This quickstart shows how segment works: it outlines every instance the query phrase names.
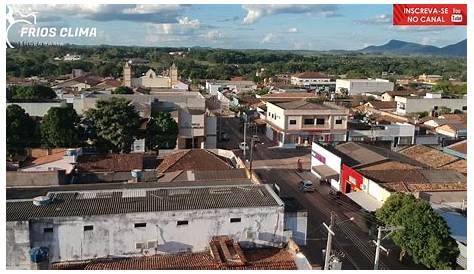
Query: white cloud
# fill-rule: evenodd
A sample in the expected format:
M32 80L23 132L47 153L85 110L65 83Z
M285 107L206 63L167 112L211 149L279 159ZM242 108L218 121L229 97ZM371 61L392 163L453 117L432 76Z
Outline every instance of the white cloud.
M65 19L69 17L82 18L98 21L113 21L117 20L126 21L161 23L173 23L187 5L146 5L124 4L35 4L31 5L11 5L14 9L23 13L37 12L39 22L43 18L61 17Z
M301 4L297 5L280 4L264 5L261 4L257 5L243 5L242 7L247 10L247 14L242 22L245 24L252 24L266 16L280 14L309 14L323 16L325 17L336 16L337 6L333 5L319 5L315 4L311 5L305 5Z
M298 31L298 29L294 27L293 28L289 28L288 31L288 33L297 33Z
M216 41L221 39L225 37L224 36L222 32L218 30L212 30L208 32L207 33L205 36L208 41Z
M264 37L261 41L261 43L272 43L276 41L278 37L278 35L273 33L269 33L264 36Z
M380 25L391 24L392 22L392 18L390 15L386 14L382 14L380 15L364 19L362 19L354 20L354 22L359 24L376 25Z

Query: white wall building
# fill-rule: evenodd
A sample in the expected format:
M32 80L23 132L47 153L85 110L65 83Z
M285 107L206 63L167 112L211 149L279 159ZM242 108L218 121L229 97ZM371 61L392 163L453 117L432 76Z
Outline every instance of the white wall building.
M350 95L354 95L359 94L370 92L379 92L392 91L394 88L394 84L388 80L382 79L336 79L336 92L340 92L342 89L346 89Z
M311 152L311 172L321 180L329 180L332 187L333 188L339 191L340 189L341 158L321 145L313 141Z
M462 98L442 98L441 94L437 93L428 93L423 97L406 97L396 96L395 100L397 103L397 107L396 111L398 114L405 115L412 113L423 112L427 111L428 112L435 111L442 107L446 107L451 109L451 111L457 110L466 111L467 109L467 97L465 96Z
M124 189L48 193L49 201L40 205L35 205L32 200L8 200L7 205L7 260L7 269L27 269L31 268L29 252L32 248L44 247L48 249L49 263L86 260L103 257L122 257L204 251L208 245L213 236L226 235L245 246L261 245L280 246L288 241L284 231L284 204L269 185L241 185L231 186Z
M393 148L402 145L410 145L414 144L415 138L415 126L411 124L407 123L394 123L396 124L384 125L373 125L371 128L369 124L366 126L370 129L365 129L350 128L348 131L348 141L391 141Z
M326 75L322 74L318 72L303 72L291 76L291 85L300 86L308 86L329 85L335 85L335 82L332 82L330 77Z
M52 101L44 102L15 102L13 103L7 102L7 106L10 105L17 105L24 109L26 113L27 113L31 116L34 116L41 117L45 116L50 108L55 107L68 107L66 100L50 100Z

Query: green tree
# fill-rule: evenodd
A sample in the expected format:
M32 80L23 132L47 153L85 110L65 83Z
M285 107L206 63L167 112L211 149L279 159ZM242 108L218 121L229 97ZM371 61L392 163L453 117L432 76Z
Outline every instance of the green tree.
M411 256L416 263L420 263L430 268L439 269L453 269L456 265L456 261L459 251L455 240L450 237L449 229L444 219L437 214L432 208L429 203L425 201L408 194L396 193L389 197L381 208L377 210L376 215L377 219L383 224L388 225L403 226L403 229L395 231L390 237L402 250L401 254L401 258L407 253Z
M89 131L93 132L90 137L97 143L103 143L106 147L114 152L130 152L132 143L138 135L140 123L140 117L138 113L130 102L124 98L113 97L109 100L101 100L96 103L96 107L85 112L85 116L90 127Z
M51 107L43 118L41 126L41 135L43 144L49 147L74 147L80 144L81 140L81 129L79 125L80 120L79 117L73 108L69 107Z
M7 123L6 132L6 136L7 158L11 160L15 158L15 156L20 155L24 155L25 148L38 143L38 137L36 131L37 124L25 111L24 109L17 105L8 105L6 112L6 119Z
M119 86L121 87L117 87L114 91L113 89L112 94L133 94L133 90L129 87L125 86Z
M56 93L49 87L44 86L40 85L33 85L31 86L15 86L11 87L12 99L18 99L41 100L45 100L52 99L56 98Z
M151 150L166 149L171 149L175 148L176 144L176 140L179 132L178 125L174 119L172 118L170 113L164 112L160 112L151 117L147 128L146 135L146 142L147 148Z

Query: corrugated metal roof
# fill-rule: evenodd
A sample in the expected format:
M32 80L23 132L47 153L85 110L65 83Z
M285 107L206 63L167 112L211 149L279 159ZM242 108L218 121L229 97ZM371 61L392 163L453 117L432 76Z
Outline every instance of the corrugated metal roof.
M248 185L246 186L226 186L204 187L174 188L157 188L145 190L141 189L134 193L129 190L121 190L113 189L108 191L74 192L51 192L47 194L52 200L51 204L44 206L36 206L30 201L7 201L7 221L15 221L28 220L32 218L78 216L120 214L139 212L167 211L205 209L280 206L279 202L269 191L265 185Z

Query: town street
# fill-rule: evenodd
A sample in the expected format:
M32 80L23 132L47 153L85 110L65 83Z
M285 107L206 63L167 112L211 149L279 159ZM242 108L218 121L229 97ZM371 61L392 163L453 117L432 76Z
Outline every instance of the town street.
M329 224L331 210L335 215L336 222L335 236L333 240L333 251L341 257L343 264L343 269L372 269L375 255L375 246L372 242L373 238L368 235L365 220L359 206L354 203L346 197L336 199L329 195L329 190L327 186L317 186L317 191L310 193L303 193L298 190L298 183L303 179L309 179L317 183L317 178L309 172L310 164L310 148L287 149L277 148L262 134L258 134L262 142L257 144L253 152L253 168L262 181L269 184L276 184L281 188L281 197L294 197L308 212L307 246L302 247L304 253L313 264L324 265L322 250L326 248L327 232L322 223ZM243 158L242 151L236 148L243 139L242 127L238 118L223 118L220 125L230 136L230 140L221 144L228 149L233 149L239 157ZM410 264L402 264L396 260L396 253L389 257L382 252L379 269L422 269L421 266ZM302 160L304 171L300 173L296 171L298 158ZM348 220L354 216L354 221ZM395 248L393 245L387 248ZM246 158L249 158L249 151Z

